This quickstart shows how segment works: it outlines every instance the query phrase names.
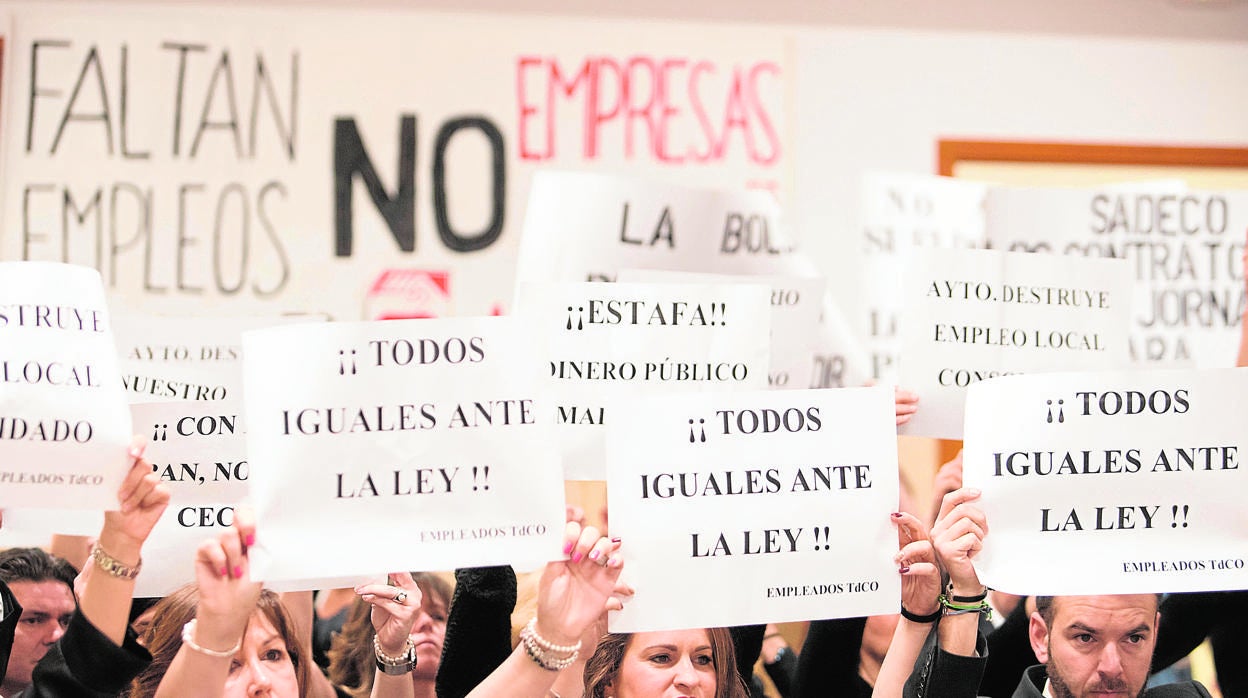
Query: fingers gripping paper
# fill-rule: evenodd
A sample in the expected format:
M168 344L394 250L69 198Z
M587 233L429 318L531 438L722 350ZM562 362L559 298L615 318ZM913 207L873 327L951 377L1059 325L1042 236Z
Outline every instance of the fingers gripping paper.
M982 489L981 503L991 529L976 563L985 584L1009 593L1057 595L1203 591L1248 588L1248 517L1238 496L1248 485L1248 473L1241 464L1246 442L1242 424L1248 401L1248 368L1226 370L1075 373L1007 377L977 384L968 391L964 468L965 485Z
M0 264L0 506L102 509L116 507L116 493L128 466L126 447L130 439L130 418L122 392L110 322L99 273L90 268L51 263L17 262Z
M612 534L626 540L624 577L637 595L609 620L613 632L748 624L896 612L901 585L893 561L898 539L888 517L898 504L898 477L892 389L877 387L834 390L748 392L646 397L622 402L608 431L608 492Z
M534 363L515 317L291 326L244 334L247 436L258 530L257 575L267 580L299 580L369 574L388 569L436 569L545 560L557 556L563 525L563 486L557 454L550 446L546 405L536 402Z

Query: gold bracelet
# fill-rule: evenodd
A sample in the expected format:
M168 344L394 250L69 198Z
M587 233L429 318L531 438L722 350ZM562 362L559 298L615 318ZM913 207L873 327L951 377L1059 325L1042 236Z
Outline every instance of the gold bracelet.
M126 565L109 554L97 543L92 546L90 557L98 568L111 576L128 580L134 580L141 570L142 562L141 558L135 566L131 567Z

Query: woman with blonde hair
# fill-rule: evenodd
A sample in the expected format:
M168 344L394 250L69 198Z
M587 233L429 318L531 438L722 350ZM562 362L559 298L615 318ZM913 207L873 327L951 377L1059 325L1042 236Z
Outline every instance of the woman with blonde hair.
M691 698L748 698L749 692L738 672L731 634L726 628L704 628L686 630L609 634L601 640L585 668L585 698L642 698L665 695L669 688Z

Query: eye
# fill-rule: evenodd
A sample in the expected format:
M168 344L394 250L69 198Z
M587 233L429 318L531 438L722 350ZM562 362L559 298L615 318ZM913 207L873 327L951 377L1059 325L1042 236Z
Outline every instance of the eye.
M285 657L285 652L280 649L274 648L266 651L263 656L263 659L267 661L282 661Z
M36 617L22 617L18 622L29 625L37 625L42 621Z
M229 674L233 674L237 672L242 667L242 663L237 660L231 660L229 668Z
M1132 644L1139 644L1144 642L1147 638L1142 634L1137 633L1131 635L1127 637L1128 642Z
M670 662L671 658L669 654L665 653L658 653L651 656L649 660L653 663L660 664L666 664Z
M1083 644L1088 644L1094 641L1093 635L1086 633L1082 633L1074 636L1075 642Z
M709 655L698 655L694 657L694 663L699 666L713 666L713 657Z

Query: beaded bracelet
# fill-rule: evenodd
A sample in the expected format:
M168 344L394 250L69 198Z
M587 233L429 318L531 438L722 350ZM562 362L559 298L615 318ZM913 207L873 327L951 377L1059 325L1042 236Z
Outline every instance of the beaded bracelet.
M581 645L579 641L574 645L557 645L541 637L536 630L536 620L534 617L524 628L520 634L521 642L530 658L544 669L551 671L560 671L572 665L578 657ZM562 657L555 657L549 655L567 655Z
M182 644L194 651L215 658L232 658L241 648L242 641L241 639L230 649L223 651L206 648L197 644L194 640L194 636L197 625L197 619L192 619L183 626L182 637Z
M985 619L992 620L993 610L986 600L982 600L977 603L962 603L952 600L945 594L942 594L937 598L943 610L943 615L949 616L953 616L971 613L979 613L984 615Z

